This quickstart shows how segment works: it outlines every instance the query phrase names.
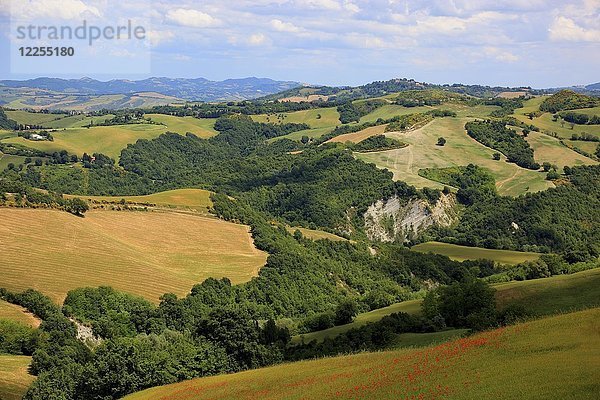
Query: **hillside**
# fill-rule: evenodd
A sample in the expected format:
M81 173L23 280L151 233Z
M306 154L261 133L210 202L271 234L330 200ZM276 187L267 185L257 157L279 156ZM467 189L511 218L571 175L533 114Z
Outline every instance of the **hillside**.
M600 338L597 334L600 309L590 310L543 319L480 334L420 350L408 350L363 354L290 364L236 374L199 379L169 386L154 388L128 396L128 400L160 399L187 400L238 398L278 399L283 398L362 398L395 399L404 397L466 399L482 398L511 399L518 393L526 395L528 399L568 398L577 399L590 399L600 389L597 372L600 367Z
M518 304L524 308L529 315L542 316L568 312L588 308L600 306L600 296L595 289L600 283L600 267L592 270L580 272L570 275L560 275L547 278L500 284L494 285L496 301L499 308L503 309L510 305ZM296 336L292 340L292 344L308 343L315 339L320 342L327 338L331 338L373 322L379 321L384 317L394 313L403 312L411 314L420 314L422 299L406 301L361 314L351 323ZM428 334L413 334L417 336L425 336Z
M44 90L54 92L67 93L71 95L101 96L106 95L128 95L146 92L152 92L171 97L174 101L176 98L195 101L226 101L251 99L283 91L301 85L297 82L279 81L263 78L230 79L222 81L211 81L203 78L191 79L177 79L153 77L147 79L136 81L118 79L104 82L89 78L74 79L44 78L39 78L22 81L10 80L0 80L0 87L16 89L21 88ZM9 102L0 95L0 104ZM105 107L109 108L123 108L121 107ZM64 110L69 106L63 105Z
M110 285L127 292L140 295L156 302L159 296L169 291L184 296L194 284L210 277L228 277L235 283L246 282L265 264L266 254L255 249L247 227L205 217L175 213L97 211L88 213L84 219L56 211L17 209L0 209L0 234L4 239L0 252L3 263L2 286L13 290L40 289L59 303L70 289L87 286ZM42 234L38 227L44 227Z

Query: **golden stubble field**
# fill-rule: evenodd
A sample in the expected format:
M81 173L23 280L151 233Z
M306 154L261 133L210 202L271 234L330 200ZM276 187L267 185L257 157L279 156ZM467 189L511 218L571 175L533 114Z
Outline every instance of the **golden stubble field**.
M178 212L138 212L92 211L87 213L85 218L79 218L64 212L48 210L16 209L0 208L0 254L2 274L2 286L12 290L36 289L48 295L57 302L61 302L68 291L79 287L107 285L126 292L140 295L156 303L162 294L171 292L181 296L187 294L192 286L209 277L228 277L234 284L249 281L265 263L267 254L256 249L247 226L239 225L208 217Z

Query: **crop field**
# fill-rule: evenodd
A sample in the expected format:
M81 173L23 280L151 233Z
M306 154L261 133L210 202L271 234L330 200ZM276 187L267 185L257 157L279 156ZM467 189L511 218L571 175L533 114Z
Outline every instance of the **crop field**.
M286 113L254 115L251 117L255 122L270 123L306 123L312 128L323 128L334 127L340 124L339 118L339 114L336 108L320 108L318 109L305 110Z
M177 133L184 135L189 132L192 133L201 138L208 138L214 136L218 133L214 128L214 126L216 119L203 119L195 118L190 116L182 117L173 116L161 114L146 114L145 117L149 118L153 121L166 125L168 131Z
M379 126L370 127L360 131L341 135L333 138L327 141L326 143L345 143L347 142L358 143L372 136L384 134L387 125L377 125Z
M0 320L3 319L8 320L32 327L38 327L41 321L38 319L22 307L0 300ZM2 285L0 282L0 287Z
M592 399L600 390L599 372L600 368L600 309L590 310L543 319L487 332L426 348L370 353L300 362L234 374L203 378L151 389L128 396L126 400L184 400L250 398L271 399L330 398L353 399L438 399L442 398L463 399Z
M432 181L418 175L419 170L425 168L441 168L465 165L472 163L477 164L488 169L495 176L498 192L503 195L516 196L524 193L541 191L554 186L551 182L545 180L545 174L522 168L513 163L508 163L503 155L500 161L493 160L494 150L484 146L468 136L464 130L464 126L468 119L458 118L438 118L418 130L406 133L388 133L388 136L409 144L407 147L388 151L357 154L356 157L366 162L374 163L380 168L386 168L394 174L394 179L404 181L419 188L425 187L444 188L441 183ZM442 147L436 145L438 137L444 137L447 141L446 145Z
M140 204L155 204L161 206L166 206L188 208L207 213L212 206L212 202L210 198L211 192L200 189L178 189L141 196L86 196L64 195L69 198L78 197L95 202L118 203L124 199L126 202Z
M34 376L28 374L27 370L32 358L27 356L0 355L0 399L5 400L19 400L23 397L31 383L35 380Z
M193 285L209 277L229 277L233 283L245 282L254 277L265 263L267 254L255 248L247 226L239 225L212 218L175 212L136 212L90 211L82 219L61 211L23 209L0 209L0 235L3 239L0 254L2 261L2 285L11 290L38 289L60 303L68 291L79 287L107 285L126 292L139 295L156 302L162 294L171 292L181 296L187 294Z
M90 154L97 152L107 155L114 159L118 159L122 150L129 144L135 143L139 139L152 139L157 137L167 130L165 126L148 124L134 124L130 125L104 126L71 129L52 133L55 141L32 141L22 138L12 138L4 140L4 142L18 144L48 152L66 150L70 153L82 156L84 152Z
M500 264L513 265L527 261L537 260L542 255L538 253L491 249L463 246L445 243L435 242L427 242L412 247L411 250L423 253L431 253L444 255L454 260L458 261L484 259L491 260Z
M541 164L544 162L549 162L554 165L557 165L561 171L564 166L571 166L590 165L597 164L597 162L574 151L561 144L558 138L557 139L542 133L531 131L526 139L529 144L534 151L534 157L535 161Z
M325 231L309 229L300 227L287 227L288 231L293 234L297 229L301 232L303 236L309 239L314 240L327 239L333 241L346 241L347 239Z

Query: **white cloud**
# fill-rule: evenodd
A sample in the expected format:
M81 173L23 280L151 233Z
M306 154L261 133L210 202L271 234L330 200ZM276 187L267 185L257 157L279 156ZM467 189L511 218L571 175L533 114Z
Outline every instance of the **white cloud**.
M151 30L146 33L146 36L151 46L157 46L163 43L169 42L174 39L175 35L172 31L168 30Z
M12 17L16 19L22 19L45 18L50 19L73 20L89 17L98 17L102 16L101 11L96 7L88 4L80 0L31 0L24 4L22 0L14 0L8 1L10 8ZM2 8L6 10L5 5L6 1L3 1Z
M549 36L551 40L556 41L594 42L600 42L600 29L586 29L576 24L575 20L562 16L560 16L555 18L549 29Z
M273 19L270 24L273 29L280 32L284 32L297 33L301 31L301 29L295 25L291 23L282 21L278 19Z
M174 57L175 60L182 61L190 61L192 58L189 56L181 54L176 54Z
M484 53L490 58L492 58L498 61L511 63L519 60L519 57L511 53L511 52L494 47L484 47Z
M166 18L169 21L182 26L197 28L205 28L219 25L220 21L214 18L210 15L198 10L178 8L178 9L167 11Z
M252 45L253 46L259 46L267 43L268 39L265 35L261 33L251 35L248 39L248 44Z

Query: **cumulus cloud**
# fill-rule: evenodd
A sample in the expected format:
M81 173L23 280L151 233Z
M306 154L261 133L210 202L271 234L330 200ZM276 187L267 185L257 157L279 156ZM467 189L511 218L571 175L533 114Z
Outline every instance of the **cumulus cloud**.
M146 36L151 46L157 46L163 43L171 42L175 37L174 31L166 30L151 30L146 32Z
M291 23L282 21L278 19L273 19L270 24L273 29L277 31L282 32L296 33L301 32L301 29L295 25Z
M216 26L220 24L220 21L208 14L198 10L179 8L167 11L166 17L167 21L183 26L195 28L206 28Z
M25 6L21 0L14 0L10 1L2 1L2 9L10 9L11 16L16 19L38 19L43 18L50 19L71 20L94 17L101 17L102 13L99 8L81 0L29 0Z
M493 47L485 47L484 52L487 56L501 62L506 62L510 63L518 61L519 57L508 51L499 48Z
M562 16L558 16L554 20L549 29L549 36L551 40L556 41L590 42L600 42L600 29L595 29L591 28L587 29L579 25L572 19Z
M261 33L257 33L252 35L248 38L248 44L252 46L258 46L266 44L268 40L267 36Z

